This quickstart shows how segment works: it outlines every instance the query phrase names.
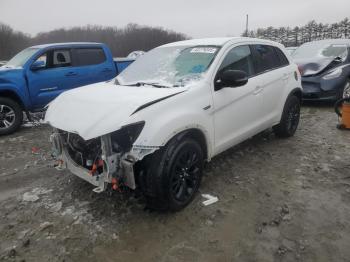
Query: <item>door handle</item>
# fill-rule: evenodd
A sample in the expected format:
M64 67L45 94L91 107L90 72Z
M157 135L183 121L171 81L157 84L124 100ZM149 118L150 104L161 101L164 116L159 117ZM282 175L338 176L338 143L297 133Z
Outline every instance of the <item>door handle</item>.
M256 95L263 91L264 88L260 86L257 86L254 91L254 93L253 91L254 95Z
M101 71L104 72L111 72L113 70L109 68L105 68Z
M288 80L289 76L288 74L283 74L282 80Z
M78 74L75 72L69 72L64 75L66 76L75 76Z

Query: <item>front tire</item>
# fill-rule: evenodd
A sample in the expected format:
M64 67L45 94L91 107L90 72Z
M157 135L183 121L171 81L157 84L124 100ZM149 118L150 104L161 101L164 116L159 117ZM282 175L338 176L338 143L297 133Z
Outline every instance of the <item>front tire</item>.
M284 107L280 123L272 128L274 132L277 137L285 138L290 137L294 135L297 129L299 123L300 117L300 105L301 107L300 99L294 95L288 97Z
M21 125L23 121L23 112L21 106L15 101L9 98L0 97L0 135L7 135L12 133L18 130Z
M163 148L151 155L146 157L142 162L141 172L139 174L139 184L146 198L148 207L152 209L167 211L179 211L188 205L193 199L199 187L202 176L204 161L202 149L198 142L190 138L185 137L183 138L175 137Z

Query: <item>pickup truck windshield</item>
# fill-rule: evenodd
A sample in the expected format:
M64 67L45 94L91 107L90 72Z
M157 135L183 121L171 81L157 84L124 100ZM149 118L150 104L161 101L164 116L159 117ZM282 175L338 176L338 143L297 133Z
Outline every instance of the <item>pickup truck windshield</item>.
M116 84L127 85L140 85L151 84L156 87L170 87L183 86L187 85L191 82L200 80L208 69L220 48L217 46L170 46L153 49L138 59L119 75L117 78Z
M38 50L38 48L28 48L23 50L6 63L5 66L20 67L22 67Z
M316 58L334 58L339 57L344 60L347 56L347 45L343 44L334 44L321 42L317 43L311 43L313 42L302 45L291 55L295 59Z

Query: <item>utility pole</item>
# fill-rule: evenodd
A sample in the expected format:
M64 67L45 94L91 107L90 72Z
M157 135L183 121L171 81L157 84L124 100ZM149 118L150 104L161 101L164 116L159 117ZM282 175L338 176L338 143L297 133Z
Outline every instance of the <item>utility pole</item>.
M246 18L246 27L245 36L248 37L248 31L249 21L249 17L247 13Z

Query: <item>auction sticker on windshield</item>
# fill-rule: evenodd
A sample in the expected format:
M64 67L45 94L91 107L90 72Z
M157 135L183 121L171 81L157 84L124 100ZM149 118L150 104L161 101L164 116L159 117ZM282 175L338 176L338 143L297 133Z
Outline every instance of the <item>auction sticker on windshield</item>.
M205 53L212 54L216 52L217 50L217 48L209 47L196 47L198 48L194 48L189 52L192 53Z

